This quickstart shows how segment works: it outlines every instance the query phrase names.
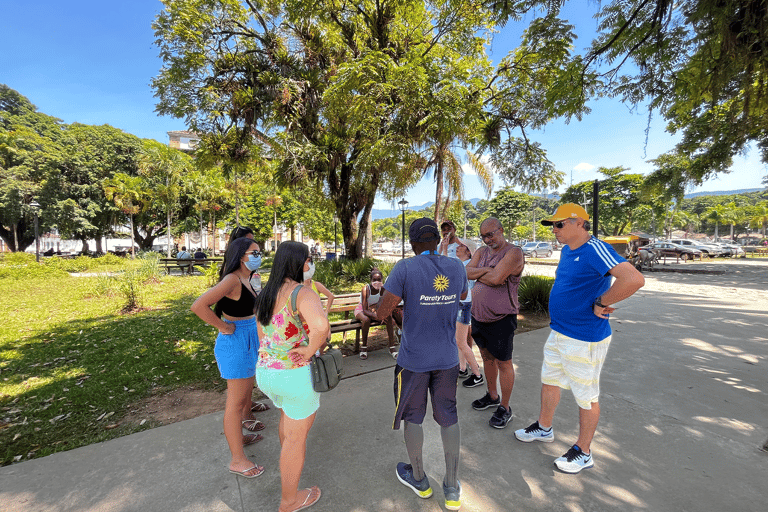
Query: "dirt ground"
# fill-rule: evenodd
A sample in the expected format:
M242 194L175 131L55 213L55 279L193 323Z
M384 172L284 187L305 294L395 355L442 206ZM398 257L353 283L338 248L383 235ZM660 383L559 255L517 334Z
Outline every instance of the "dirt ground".
M213 390L203 390L187 387L168 392L160 392L131 406L129 412L120 423L138 425L150 422L156 425L164 425L193 418L202 415L224 410L226 399L226 393ZM518 325L517 334L549 326L549 318L547 313L537 313L523 312L518 315ZM371 331L368 341L368 351L387 349L388 343L385 328ZM347 343L341 347L345 355L352 353L354 338L351 343ZM263 394L256 388L253 394L253 400L257 401L263 398Z

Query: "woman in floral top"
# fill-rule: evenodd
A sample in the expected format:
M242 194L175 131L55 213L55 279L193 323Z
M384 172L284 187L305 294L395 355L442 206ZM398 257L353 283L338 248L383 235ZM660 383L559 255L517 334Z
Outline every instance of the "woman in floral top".
M256 312L260 343L256 373L256 379L259 387L281 411L279 430L281 446L280 464L281 470L282 496L279 511L290 512L308 507L319 500L322 491L316 486L299 491L298 486L305 458L307 436L319 407L319 394L312 389L309 361L312 355L323 346L330 333L330 327L319 297L309 288L301 288L296 299L298 318L293 315L290 295L304 278L304 273L309 271L310 256L307 246L298 242L284 242L278 246L269 279L257 299Z

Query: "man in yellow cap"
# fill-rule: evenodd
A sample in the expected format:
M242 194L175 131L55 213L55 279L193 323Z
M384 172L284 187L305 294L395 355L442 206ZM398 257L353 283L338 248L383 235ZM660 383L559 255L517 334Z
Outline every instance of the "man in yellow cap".
M526 428L515 431L516 439L525 442L551 442L555 439L552 427L553 417L560 398L560 389L571 389L579 408L579 434L577 442L562 456L554 460L555 467L566 473L577 473L594 465L590 447L599 419L599 377L611 339L611 329L607 316L615 310L612 305L629 297L644 285L644 277L630 263L616 253L610 245L589 234L589 216L582 206L571 203L560 205L552 216L541 221L543 226L552 226L557 242L564 244L549 302L550 325L552 330L545 344L541 376L542 384L540 413L538 420Z

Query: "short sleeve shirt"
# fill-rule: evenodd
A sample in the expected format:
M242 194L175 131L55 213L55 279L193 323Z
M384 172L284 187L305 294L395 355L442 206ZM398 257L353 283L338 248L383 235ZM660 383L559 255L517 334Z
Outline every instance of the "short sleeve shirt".
M610 288L612 276L608 273L612 268L625 261L610 245L592 236L589 241L575 250L571 250L567 245L562 248L559 264L557 268L555 281L550 294L549 302L550 326L555 331L575 339L587 342L595 342L603 340L611 334L610 321L597 317L592 310L592 303Z
M457 259L431 253L417 256L399 261L390 273L385 284L386 290L403 299L403 324L401 344L397 360L398 365L412 372L426 372L452 368L459 363L455 332L460 297L467 289L466 271L462 262Z

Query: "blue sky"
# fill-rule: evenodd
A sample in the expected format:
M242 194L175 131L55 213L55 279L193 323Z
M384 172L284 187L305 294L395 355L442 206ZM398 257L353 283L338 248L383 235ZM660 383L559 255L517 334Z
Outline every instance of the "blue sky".
M156 116L155 99L149 84L161 67L151 25L162 6L158 0L132 0L128 2L108 2L91 0L51 1L3 0L0 28L0 81L29 98L42 112L59 118L67 123L108 124L143 138L152 138L167 144L167 131L186 129L181 120ZM582 181L597 178L596 167L626 166L635 172L648 173L653 167L645 161L672 149L679 138L665 132L663 120L653 119L646 146L647 110L635 111L615 100L601 100L590 105L594 111L580 122L554 122L540 132L530 133L531 138L542 143L555 167L566 174L565 185ZM746 158L736 157L732 173L710 181L692 191L706 191L760 188L762 177L768 172L753 149ZM566 17L576 22L581 37L578 44L587 44L595 23L589 19L597 3L571 2L571 12L566 10ZM426 178L405 196L412 206L422 204L434 197L434 183ZM497 35L493 45L495 59L517 43L519 36L512 27ZM473 175L465 177L465 198L483 197L482 189ZM390 203L379 200L376 208L390 208ZM494 191L505 185L497 176Z

